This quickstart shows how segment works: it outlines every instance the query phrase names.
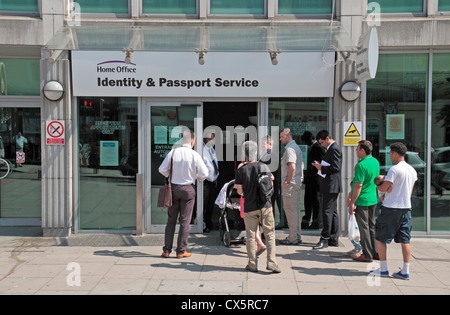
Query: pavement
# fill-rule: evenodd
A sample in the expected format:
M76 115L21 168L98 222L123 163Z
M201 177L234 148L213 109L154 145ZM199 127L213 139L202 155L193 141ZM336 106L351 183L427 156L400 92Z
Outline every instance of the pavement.
M393 278L376 278L368 276L369 271L378 267L380 262L365 263L353 261L346 253L354 247L346 237L341 237L339 246L318 250L311 250L319 238L317 232L304 235L301 245L277 245L277 260L282 272L276 275L266 270L266 252L259 259L259 273L246 272L247 257L245 244L236 244L226 247L221 243L218 230L207 234L192 234L189 239L188 251L193 253L192 257L179 259L174 254L169 258L161 257L164 234L146 234L142 236L119 234L76 234L66 238L50 238L41 236L39 230L1 227L0 232L0 294L39 295L140 295L245 295L249 296L302 295L408 295L450 295L450 238L412 237L412 256L409 281ZM388 246L388 264L390 273L396 272L402 265L401 245L393 243ZM287 231L276 231L277 240L285 238Z

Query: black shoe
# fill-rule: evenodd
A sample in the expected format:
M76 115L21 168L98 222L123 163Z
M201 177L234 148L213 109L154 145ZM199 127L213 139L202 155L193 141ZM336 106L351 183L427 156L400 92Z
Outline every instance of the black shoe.
M339 247L339 242L337 241L338 242L329 241L328 244L329 246L338 247Z
M327 240L320 240L314 247L313 245L313 249L321 249L326 248L328 247L328 243Z
M320 229L320 227L319 223L312 223L309 227L309 229Z

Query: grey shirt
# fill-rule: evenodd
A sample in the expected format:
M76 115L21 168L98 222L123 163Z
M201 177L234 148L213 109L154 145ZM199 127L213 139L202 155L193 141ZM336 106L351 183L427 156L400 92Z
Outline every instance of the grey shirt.
M285 147L283 155L281 161L281 173L283 183L286 179L288 170L288 163L291 162L296 164L296 168L295 173L293 177L290 182L290 184L301 185L302 180L303 176L303 169L302 165L303 159L303 155L300 147L296 144L295 140L291 140Z

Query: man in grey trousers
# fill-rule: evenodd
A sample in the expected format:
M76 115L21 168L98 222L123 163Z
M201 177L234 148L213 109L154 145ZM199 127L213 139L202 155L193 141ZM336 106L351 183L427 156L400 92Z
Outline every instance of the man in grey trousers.
M171 180L172 190L172 206L168 208L168 219L165 231L165 243L163 250L162 257L169 257L172 250L173 241L178 215L180 212L180 226L176 250L177 258L189 257L193 254L186 251L188 238L190 231L190 223L196 196L194 185L196 180L204 180L208 175L208 170L203 160L202 156L193 149L195 141L194 133L186 128L183 132L182 144L181 147L172 149L159 167L159 172L167 178L169 176L171 160L173 161Z

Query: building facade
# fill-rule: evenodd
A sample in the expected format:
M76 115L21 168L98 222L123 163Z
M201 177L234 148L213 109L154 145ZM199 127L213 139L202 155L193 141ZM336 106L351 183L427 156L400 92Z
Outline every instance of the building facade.
M210 128L215 132L220 174L218 187L233 179L241 140L268 134L275 138L275 147L279 152L278 131L288 126L306 154L307 148L301 139L302 132L328 129L343 151L342 181L344 190L339 200L342 233L346 232L347 216L345 201L356 162L355 145L357 139L368 139L375 145L373 154L380 162L382 174L390 168L389 144L400 140L409 148L407 160L420 174L412 196L413 231L417 235L449 234L450 228L450 0L371 1L349 0L255 0L241 1L201 0L179 1L133 0L96 1L90 0L2 0L0 8L0 154L10 165L12 172L0 181L0 225L37 225L42 227L44 236L65 236L75 233L100 231L162 233L166 222L166 210L156 207L157 192L164 180L157 170L166 153L180 138L180 125L194 129L197 136L197 150L201 150L203 130ZM374 27L378 36L377 70L375 78L364 81L359 57L374 48L359 41ZM199 182L196 216L193 221L192 232L202 232L202 188ZM349 100L346 82L351 82L349 93L357 100ZM277 222L281 221L278 203L275 208Z

